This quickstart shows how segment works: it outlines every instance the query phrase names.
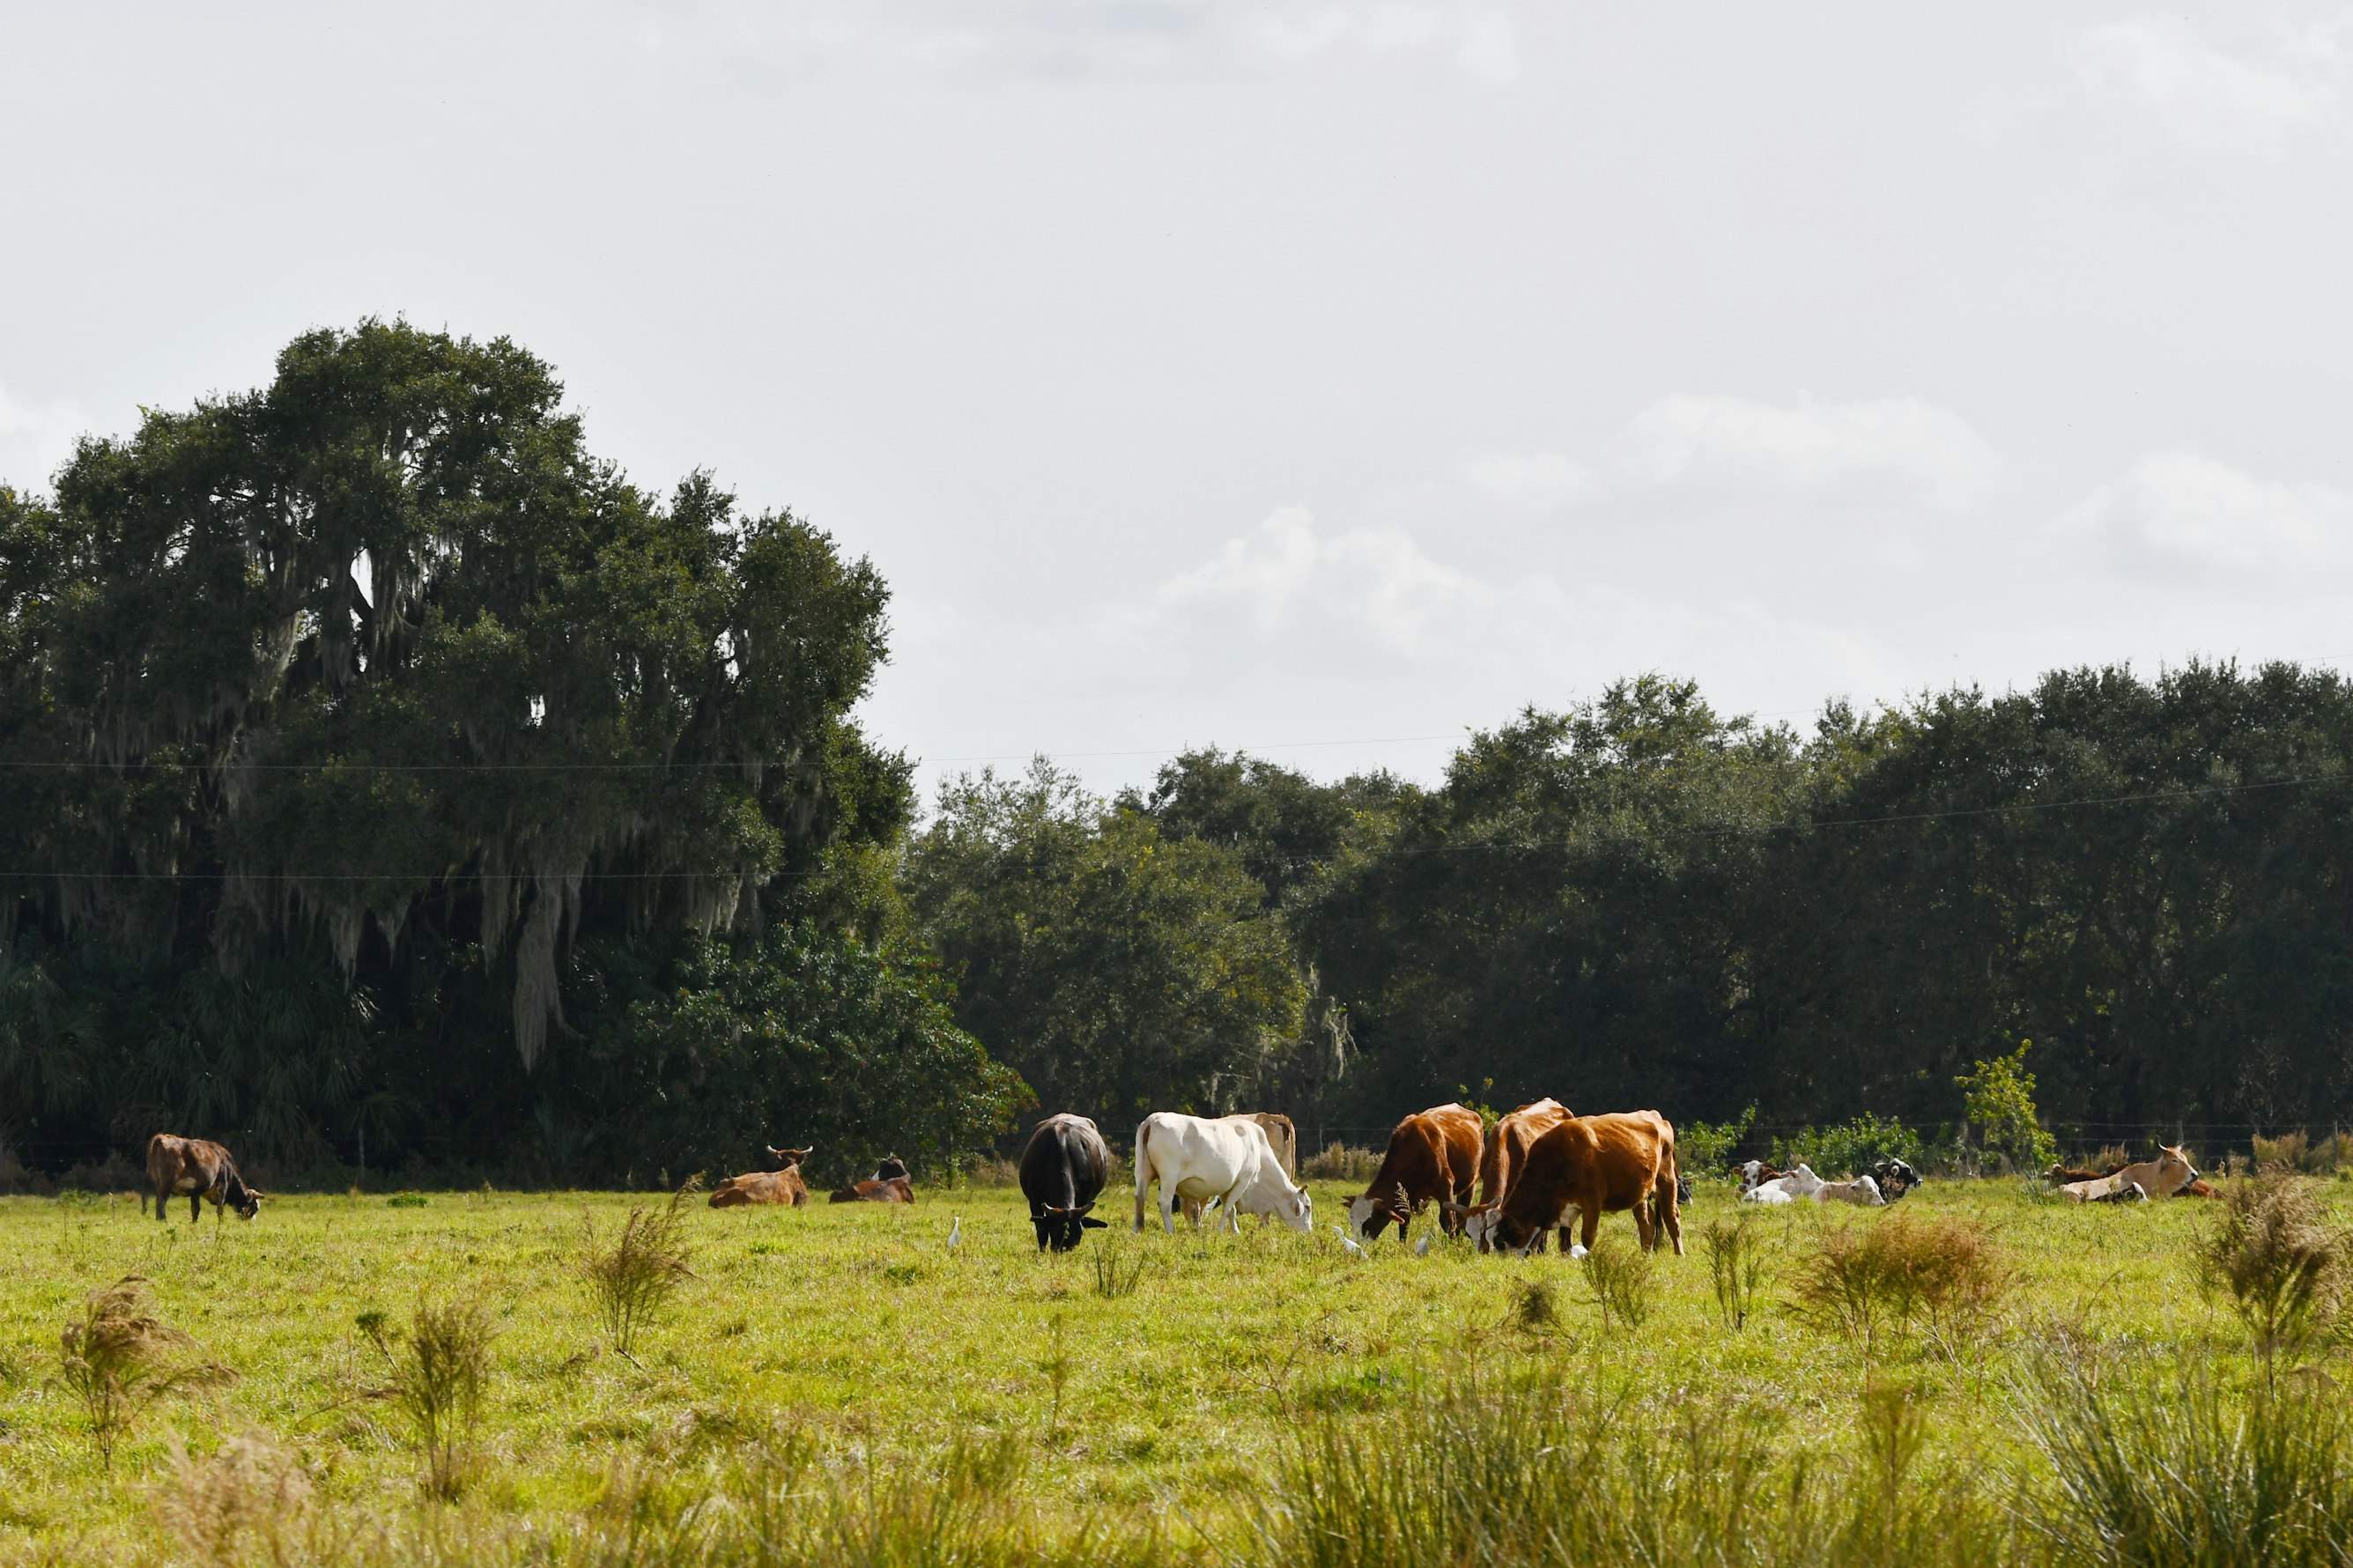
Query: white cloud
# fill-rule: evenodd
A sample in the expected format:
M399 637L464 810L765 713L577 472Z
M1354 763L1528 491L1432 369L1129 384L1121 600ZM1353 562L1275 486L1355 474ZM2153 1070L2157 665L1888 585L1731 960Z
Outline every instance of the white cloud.
M934 0L893 6L826 5L818 0L779 22L773 7L721 7L702 14L687 27L723 39L732 53L788 78L859 58L892 68L912 66L955 75L1082 80L1279 74L1330 68L1430 68L1479 82L1507 83L1520 73L1518 31L1498 5L1405 0L1355 5L1310 0L1018 0L982 8ZM654 30L653 47L668 47L673 41L668 27Z
M1621 441L1620 465L1630 484L1660 491L1699 491L1733 500L1925 503L1947 509L1961 506L1982 489L1998 467L1994 451L1964 420L1948 411L1907 397L1832 405L1802 400L1788 406L1721 396L1675 395L1654 402L1630 424Z
M2312 574L2353 567L2353 494L2320 485L2293 485L2261 479L2203 456L2179 451L2147 455L2121 478L2100 487L2064 514L2063 525L2143 568L2276 577L2280 588L2344 590L2348 579Z
M1467 620L1496 609L1507 594L1431 558L1401 528L1383 527L1323 532L1307 509L1289 506L1272 512L1247 537L1228 541L1213 559L1159 585L1154 605L1164 620L1183 625L1188 638L1198 631L1243 629L1261 637L1305 634L1321 643L1335 637L1410 658L1427 653L1467 630Z
M71 403L35 404L13 395L5 384L0 384L0 482L21 489L44 488L57 468L70 455L77 437L88 428L88 421Z
M1602 480L1588 468L1556 453L1518 454L1493 452L1471 457L1462 464L1462 477L1472 489L1513 511L1528 514L1550 513L1598 497L1603 489Z
M2237 141L2274 142L2324 124L2337 115L2337 97L2328 83L2306 70L2254 63L2210 46L2185 26L2160 19L2142 18L2092 27L2082 37L2076 60L2083 81L2097 99L2145 109L2182 138L2198 142ZM2306 60L2325 62L2336 40L2333 31L2316 28L2291 53Z

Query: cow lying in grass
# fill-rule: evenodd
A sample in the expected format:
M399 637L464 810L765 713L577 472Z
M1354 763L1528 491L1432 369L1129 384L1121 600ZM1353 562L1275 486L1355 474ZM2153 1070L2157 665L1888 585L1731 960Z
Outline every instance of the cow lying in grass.
M828 1203L871 1202L887 1204L910 1205L914 1201L912 1184L906 1165L895 1154L887 1156L879 1163L874 1176L855 1182L850 1185L828 1194Z
M767 1205L807 1206L810 1196L799 1168L812 1149L779 1149L770 1145L766 1151L780 1163L775 1171L748 1173L725 1178L712 1190L708 1206L720 1207Z
M2102 1181L2125 1172L2132 1163L2123 1157L2105 1161L2099 1171L2066 1167L2063 1163L2054 1163L2045 1173L2046 1180L2058 1186ZM2191 1178L2169 1195L2176 1197L2212 1197L2217 1190L2207 1181L2193 1173Z
M216 1216L232 1208L245 1220L254 1218L263 1194L247 1186L224 1145L208 1141L159 1133L152 1136L147 1151L148 1192L142 1192L142 1208L144 1213L149 1191L153 1194L155 1215L159 1222L166 1220L169 1198L184 1193L190 1200L192 1223L201 1216L201 1202L208 1198L216 1206Z
M2157 1158L2125 1167L2105 1176L2062 1184L2059 1190L2073 1202L2090 1202L2116 1199L2129 1186L2137 1185L2148 1197L2169 1196L2200 1178L2183 1151L2177 1146L2162 1146Z

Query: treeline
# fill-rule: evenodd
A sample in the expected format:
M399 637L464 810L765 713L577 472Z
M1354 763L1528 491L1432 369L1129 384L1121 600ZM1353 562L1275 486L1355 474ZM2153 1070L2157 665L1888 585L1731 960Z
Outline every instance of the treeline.
M2334 672L2196 665L2147 680L2122 669L2060 671L2022 694L1951 690L1869 717L1833 704L1807 734L1715 713L1690 683L1642 677L1566 712L1533 711L1462 746L1433 789L1375 776L1321 785L1264 762L1202 752L1171 763L1150 793L1085 803L1043 766L1020 784L985 780L953 790L912 858L927 928L952 974L990 976L989 1002L958 1005L1012 1062L1057 1019L1056 1062L1121 1059L1122 1040L1166 1068L1147 1090L1106 1073L1071 1089L1115 1121L1151 1103L1274 1104L1310 1122L1378 1128L1401 1110L1461 1095L1502 1108L1551 1092L1581 1108L1660 1107L1681 1118L1785 1128L1875 1115L1936 1130L1963 1122L1962 1076L2027 1042L2045 1119L2088 1145L2169 1127L2242 1143L2251 1131L2353 1120L2353 690ZM1060 921L1029 937L1014 905L1066 898L1082 864L1113 877L1122 857L1252 883L1260 908L1228 898L1236 955L1282 933L1293 987L1218 990L1222 1005L1254 1000L1256 1031L1217 1031L1228 1054L1208 1063L1149 1045L1183 1029L1085 1009L1079 977L1171 1007L1183 1000L1164 987L1119 985L1114 952L1079 953ZM1097 858L1040 849L1057 832L1082 838Z
M266 389L146 416L129 438L86 441L45 493L0 489L0 1173L128 1155L157 1126L230 1138L280 1172L372 1164L587 1183L740 1167L765 1142L815 1143L823 1177L894 1152L930 1170L1004 1148L1033 1105L1092 1113L1116 1138L1148 1109L1274 1109L1356 1135L1444 1098L1506 1106L1538 1096L1767 1129L1874 1115L1932 1129L1961 1120L1959 1076L2028 1040L2044 1115L2086 1144L2154 1127L2255 1130L2331 1123L2353 1111L2346 986L2353 970L2353 693L2337 675L2286 667L2065 671L2013 696L1953 690L1872 715L1832 705L1808 734L1715 713L1690 684L1648 677L1469 738L1432 787L1378 774L1324 783L1262 760L1203 750L1171 761L1150 788L1098 799L1052 766L955 780L922 819L905 758L875 746L849 716L885 654L885 584L790 513L748 511L707 475L649 494L586 451L550 369L520 349L373 322L295 341Z

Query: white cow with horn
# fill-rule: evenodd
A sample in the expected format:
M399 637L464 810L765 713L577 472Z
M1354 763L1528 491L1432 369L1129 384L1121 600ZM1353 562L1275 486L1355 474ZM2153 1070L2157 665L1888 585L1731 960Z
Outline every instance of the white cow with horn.
M1174 1211L1180 1198L1198 1203L1219 1200L1227 1229L1238 1231L1241 1214L1271 1214L1296 1231L1312 1231L1313 1208L1311 1196L1286 1174L1263 1127L1244 1119L1210 1120L1176 1113L1155 1111L1137 1128L1134 1156L1135 1229L1143 1229L1149 1187L1156 1180L1160 1184L1159 1206L1166 1230L1174 1231Z

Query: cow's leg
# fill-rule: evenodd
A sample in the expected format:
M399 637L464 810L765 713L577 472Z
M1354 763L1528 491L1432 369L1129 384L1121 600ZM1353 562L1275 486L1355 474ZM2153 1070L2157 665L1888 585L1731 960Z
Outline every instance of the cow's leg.
M1652 1205L1648 1197L1638 1198L1629 1210L1637 1228L1639 1244L1645 1252L1655 1250L1657 1244L1657 1227L1652 1214Z
M1682 1236L1675 1179L1672 1174L1662 1175L1656 1196L1657 1223L1662 1224L1676 1256L1685 1256Z
M1164 1179L1161 1187L1159 1206L1163 1220L1165 1233L1173 1236L1175 1231L1174 1221L1176 1204L1176 1194L1174 1184Z
M202 1193L192 1191L189 1195L191 1206L191 1224L200 1222L201 1211Z
M1579 1205L1580 1225L1580 1244L1588 1252L1591 1251L1598 1238L1598 1227L1600 1216L1600 1209L1599 1205L1588 1207Z

